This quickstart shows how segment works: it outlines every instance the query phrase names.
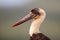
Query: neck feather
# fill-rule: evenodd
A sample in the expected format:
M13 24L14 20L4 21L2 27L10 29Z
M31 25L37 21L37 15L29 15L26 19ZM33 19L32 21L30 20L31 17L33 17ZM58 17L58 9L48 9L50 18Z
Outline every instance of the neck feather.
M40 33L39 28L42 22L44 21L45 17L45 12L44 14L39 17L41 18L34 19L30 27L29 33L31 37L34 33L35 34Z

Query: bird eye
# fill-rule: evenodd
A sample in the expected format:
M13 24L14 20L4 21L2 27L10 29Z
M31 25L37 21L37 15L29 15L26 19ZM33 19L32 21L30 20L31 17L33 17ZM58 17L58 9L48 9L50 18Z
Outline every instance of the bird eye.
M34 8L36 9L32 9L31 12L36 15L40 15L39 10L38 8Z

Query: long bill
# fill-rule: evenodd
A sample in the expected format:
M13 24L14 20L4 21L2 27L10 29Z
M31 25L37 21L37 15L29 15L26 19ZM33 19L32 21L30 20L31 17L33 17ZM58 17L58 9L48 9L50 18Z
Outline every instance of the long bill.
M30 13L24 17L12 25L12 27L15 27L31 19L32 19L32 13Z

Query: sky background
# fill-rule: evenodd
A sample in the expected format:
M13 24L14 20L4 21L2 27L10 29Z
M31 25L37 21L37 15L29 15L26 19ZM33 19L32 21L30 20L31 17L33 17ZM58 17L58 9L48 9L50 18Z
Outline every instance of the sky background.
M14 28L12 26L13 22L14 23L29 13L31 9L36 8L41 8L45 10L46 12L46 18L44 22L42 24L40 28L40 31L44 34L51 38L51 40L60 40L60 0L0 0L0 40L29 40L29 32L28 34L30 26L30 25L32 21L33 20L30 20L26 22L21 25L18 26Z

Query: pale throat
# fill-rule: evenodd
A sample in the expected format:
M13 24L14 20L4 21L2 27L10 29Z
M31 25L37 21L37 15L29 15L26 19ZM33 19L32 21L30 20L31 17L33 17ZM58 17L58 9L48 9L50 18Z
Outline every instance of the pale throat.
M45 16L39 16L41 17L35 20L33 20L32 24L31 24L29 32L30 36L32 36L34 34L40 33L39 29L41 24L45 18Z

